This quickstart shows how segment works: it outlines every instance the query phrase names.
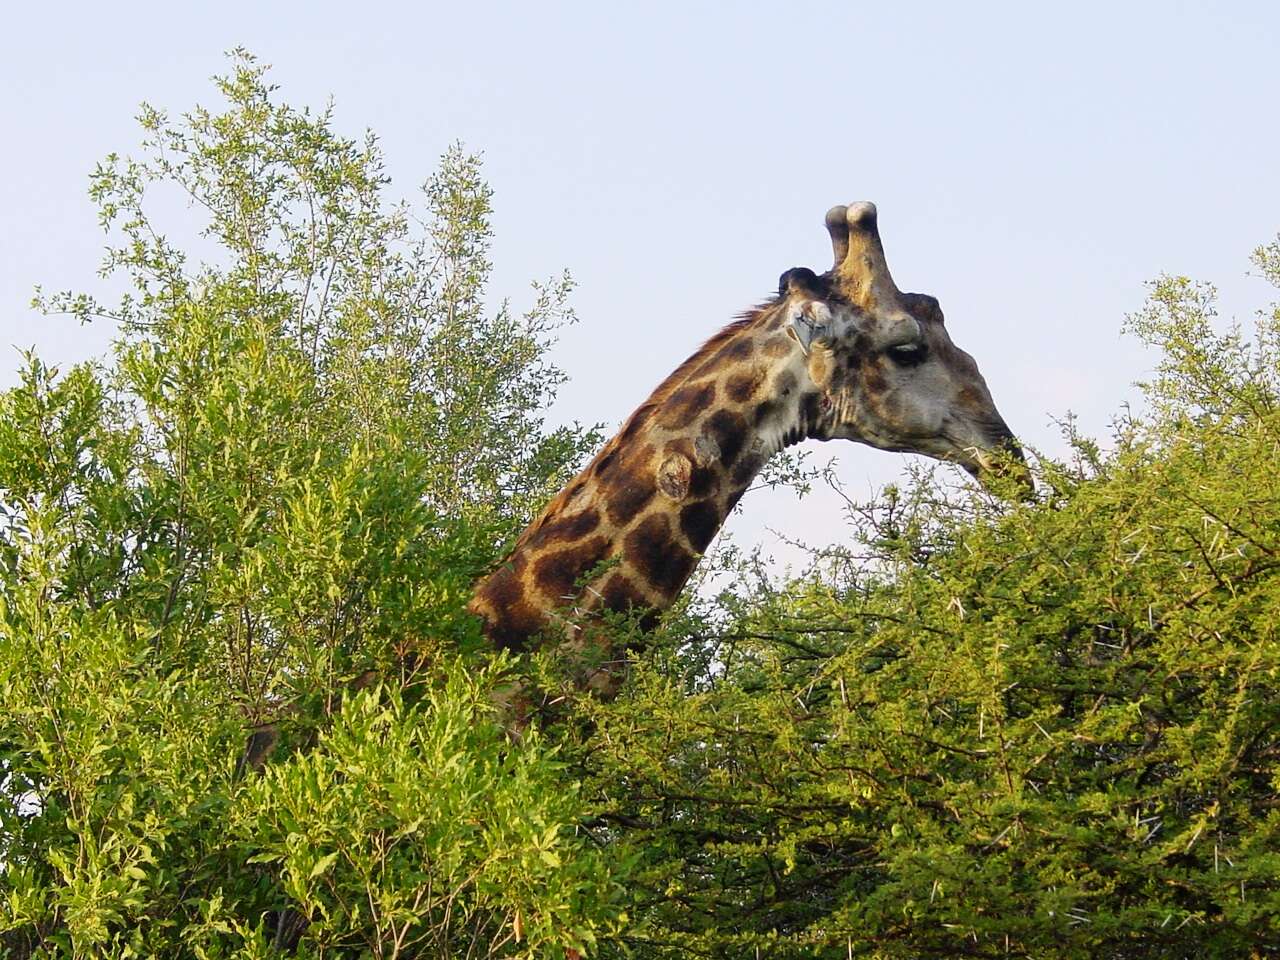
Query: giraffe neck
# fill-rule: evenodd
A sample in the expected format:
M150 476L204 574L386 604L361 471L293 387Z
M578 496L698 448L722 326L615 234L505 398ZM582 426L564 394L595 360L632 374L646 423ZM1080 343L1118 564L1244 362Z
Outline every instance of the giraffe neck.
M658 469L659 489L683 513L691 507L715 506L715 527L696 533L682 529L693 548L700 554L769 460L780 451L806 438L826 438L826 420L821 396L806 373L804 356L792 339L770 325L739 331L703 365L713 371L709 378L696 370L656 411L647 437L661 452ZM699 408L687 424L670 430L685 419L687 402ZM683 484L685 461L689 461L690 482Z
M827 425L822 400L807 374L800 346L784 332L779 310L767 308L723 331L673 373L520 537L508 561L478 586L470 609L482 616L488 636L497 646L523 648L532 636L563 626L574 636L584 616L594 610L639 611L646 618L671 605L728 515L772 455L805 437L826 437Z

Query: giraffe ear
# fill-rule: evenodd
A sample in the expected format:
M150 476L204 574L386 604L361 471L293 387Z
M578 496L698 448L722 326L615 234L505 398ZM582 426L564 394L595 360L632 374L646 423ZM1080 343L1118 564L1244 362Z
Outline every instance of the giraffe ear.
M830 309L822 301L810 300L795 303L789 308L787 331L799 344L804 354L808 355L813 343L831 340L833 319Z
M811 297L818 297L823 296L825 292L821 286L820 278L811 269L804 267L795 267L784 272L779 279L778 293L779 297L785 297L794 292Z

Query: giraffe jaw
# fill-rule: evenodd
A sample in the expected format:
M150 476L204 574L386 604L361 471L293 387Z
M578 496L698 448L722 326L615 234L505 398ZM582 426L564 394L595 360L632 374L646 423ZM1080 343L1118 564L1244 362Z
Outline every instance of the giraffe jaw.
M1026 500L1034 499L1035 485L1021 448L1007 426L1001 423L991 436L976 442L972 439L958 439L945 432L937 436L906 438L881 435L873 431L856 431L849 425L833 424L825 435L810 433L812 439L846 439L888 452L916 454L960 466L984 486L999 492L1012 480L1018 496Z

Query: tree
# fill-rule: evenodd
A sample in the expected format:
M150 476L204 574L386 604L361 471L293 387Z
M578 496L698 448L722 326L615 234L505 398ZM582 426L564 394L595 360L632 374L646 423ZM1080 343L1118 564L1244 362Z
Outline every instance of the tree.
M575 832L580 801L538 739L507 745L487 704L499 662L475 661L479 632L462 610L475 575L596 441L589 428L547 429L543 415L563 375L545 359L556 326L570 320L568 276L537 286L528 311L486 307L490 198L476 157L452 147L425 187L426 227L419 232L409 206L390 203L376 139L349 140L334 132L331 117L279 104L260 64L241 51L217 86L226 104L173 119L145 106L143 159L110 157L93 172L91 193L111 238L103 273L126 280L128 291L113 307L73 292L37 298L47 311L118 321L122 333L110 367L79 366L62 376L31 357L21 385L0 397L0 778L0 944L13 956L258 956L289 947L317 957L363 948L375 955L554 955L583 947L613 918L611 874ZM262 775L245 769L245 735L267 723L280 726L284 741ZM192 214L157 219L179 194ZM377 678L368 690L349 692L360 677Z

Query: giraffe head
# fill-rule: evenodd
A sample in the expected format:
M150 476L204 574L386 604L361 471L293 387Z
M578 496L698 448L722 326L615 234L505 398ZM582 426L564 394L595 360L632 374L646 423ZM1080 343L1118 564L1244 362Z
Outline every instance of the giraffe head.
M878 232L875 205L866 202L832 208L826 219L835 252L835 266L821 277L802 267L786 272L780 285L789 331L804 352L807 374L820 397L820 412L810 436L853 439L884 450L917 453L957 463L984 481L996 472L1012 471L1030 489L1030 477L1012 433L999 413L973 358L951 341L937 300L928 295L899 292L889 272Z

